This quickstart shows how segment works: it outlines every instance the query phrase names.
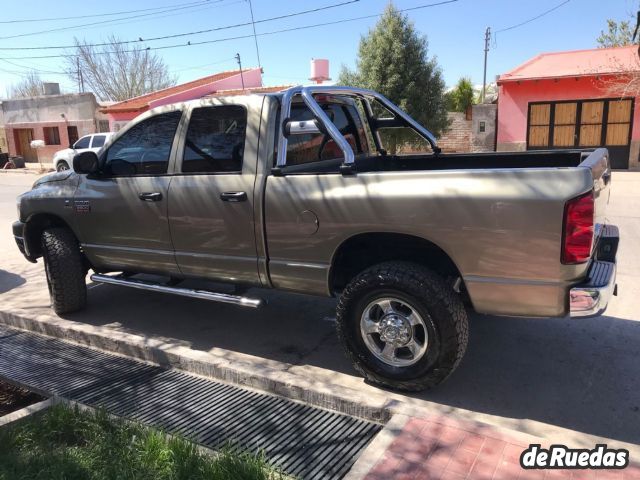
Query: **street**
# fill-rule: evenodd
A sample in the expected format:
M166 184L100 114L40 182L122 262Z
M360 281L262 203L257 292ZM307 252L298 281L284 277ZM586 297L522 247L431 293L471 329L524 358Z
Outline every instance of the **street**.
M589 319L540 319L471 315L468 352L460 367L448 381L434 391L411 395L391 395L419 406L520 431L578 447L590 447L601 438L640 445L640 362L638 356L640 341L640 256L637 249L640 241L640 172L614 172L608 218L620 227L621 243L618 255L618 296L613 299L605 316ZM89 289L87 310L68 316L74 321L120 329L148 336L176 339L193 349L206 351L216 347L289 364L291 369L327 383L354 386L362 391L377 390L357 376L342 351L334 332L334 300L266 291L254 293L268 300L269 305L260 311L106 285L94 285ZM11 224L16 218L15 196L30 187L37 177L31 174L3 173L0 178L0 246L4 252L0 264L0 309L18 308L52 317L42 263L30 264L20 255L11 235Z

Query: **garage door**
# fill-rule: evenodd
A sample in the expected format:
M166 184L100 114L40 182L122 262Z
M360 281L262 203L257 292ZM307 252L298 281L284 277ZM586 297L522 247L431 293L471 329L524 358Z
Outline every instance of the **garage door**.
M634 102L629 98L622 99L605 99L553 102L537 102L529 104L527 140L527 148L531 150L540 149L592 148L603 146L607 147L610 153L612 167L618 169L628 169Z

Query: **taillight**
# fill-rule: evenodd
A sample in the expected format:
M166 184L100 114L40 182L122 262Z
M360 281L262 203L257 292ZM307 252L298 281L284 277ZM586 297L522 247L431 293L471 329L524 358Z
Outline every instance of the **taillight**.
M583 263L589 260L591 252L594 232L594 201L593 192L585 194L568 201L565 206L564 217L562 251L561 260L563 264L574 264Z

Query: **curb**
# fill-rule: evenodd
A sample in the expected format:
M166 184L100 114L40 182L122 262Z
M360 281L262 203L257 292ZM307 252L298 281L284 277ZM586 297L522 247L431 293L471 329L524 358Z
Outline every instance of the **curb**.
M378 423L386 423L394 413L390 407L396 402L389 402L385 395L373 396L369 393L365 394L351 388L326 384L281 369L282 363L244 354L216 348L209 352L195 351L178 343L117 331L103 327L96 327L73 321L43 316L32 318L25 311L15 310L11 312L0 311L0 323L9 326L136 359L241 386L252 388Z
M8 169L0 168L0 173L5 173L10 174L8 173L25 174L34 174L39 175L54 172L56 170L52 167L47 167L42 169L32 168L14 168Z
M30 405L21 409L8 414L4 416L0 417L0 428L4 427L11 424L19 421L29 416L46 409L55 404L56 400L54 398L50 398L40 402Z
M374 438L362 453L344 478L343 480L363 480L373 467L383 456L385 452L391 444L400 433L408 421L410 417L402 414L396 414L389 420L385 426Z
M411 398L405 400L388 391L357 390L357 385L338 385L320 373L281 362L215 347L208 351L193 350L177 339L145 336L107 327L93 326L82 323L46 315L34 315L27 311L13 308L10 312L0 310L0 324L66 341L149 363L179 370L234 385L250 388L381 424L386 424L398 415L426 419L439 424L456 428L491 430L494 438L508 438L528 444L551 439L543 436L462 416L448 408L439 408L437 404L425 405L414 403ZM611 447L628 449L635 456L640 456L640 446L620 441L590 436L585 440L588 444L606 441ZM573 431L561 431L552 438L558 441L570 441Z

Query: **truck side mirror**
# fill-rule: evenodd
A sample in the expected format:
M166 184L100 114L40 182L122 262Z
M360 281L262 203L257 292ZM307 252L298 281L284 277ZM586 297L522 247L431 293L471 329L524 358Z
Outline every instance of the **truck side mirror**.
M73 159L73 168L76 173L83 174L92 174L98 172L99 164L98 157L95 152L91 151L86 151L75 155Z

